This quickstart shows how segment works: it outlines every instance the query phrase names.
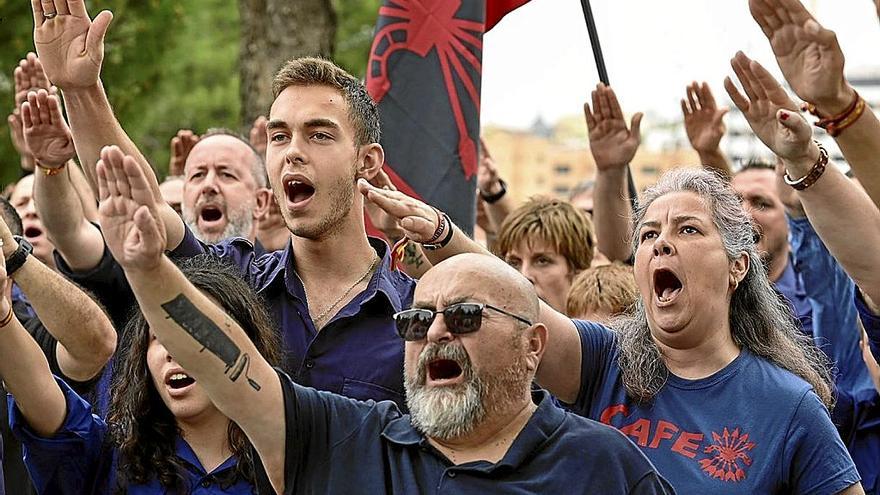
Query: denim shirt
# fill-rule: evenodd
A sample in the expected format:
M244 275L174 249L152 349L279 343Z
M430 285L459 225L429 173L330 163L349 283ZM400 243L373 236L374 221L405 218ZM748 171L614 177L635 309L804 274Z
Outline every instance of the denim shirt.
M66 399L67 415L62 426L52 437L46 438L41 437L31 430L11 394L8 399L10 412L9 419L11 428L23 445L25 463L38 494L67 495L109 495L116 492L116 451L110 447L106 439L108 428L106 422L92 413L91 405L74 392L63 380L55 377ZM252 483L236 477L234 469L237 464L236 457L231 457L209 473L203 467L190 446L179 436L175 445L175 452L186 468L181 472L187 493L194 495L251 495L256 492ZM166 490L155 479L146 484L126 486L124 492L132 495L166 495Z
M794 271L801 280L812 310L812 336L817 346L825 352L833 366L837 400L832 417L863 479L862 483L867 493L880 493L880 399L861 356L859 342L861 335L857 325L858 311L853 301L857 291L854 283L824 245L807 218L790 219L792 256L794 261Z
M184 238L171 255L180 257L193 256L208 252L239 268L249 283L263 299L281 332L284 354L282 367L299 384L361 400L393 400L401 409L405 407L403 376L404 341L397 335L392 315L411 305L415 284L413 279L393 268L390 250L383 241L373 238L368 240L382 260L365 289L346 305L318 332L311 317L302 283L296 272L292 243L282 250L258 256L250 242L238 237L213 246L202 243L187 229Z

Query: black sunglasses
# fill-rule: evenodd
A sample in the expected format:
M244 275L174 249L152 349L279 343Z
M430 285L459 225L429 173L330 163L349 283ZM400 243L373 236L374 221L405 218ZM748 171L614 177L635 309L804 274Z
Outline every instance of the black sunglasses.
M490 309L511 317L531 327L532 322L520 316L511 313L505 310L491 305L479 303L457 303L438 311L428 309L416 308L395 313L394 318L399 336L407 341L417 341L425 338L429 329L437 314L443 313L446 327L451 333L456 334L472 333L480 329L482 321L482 314L484 309Z

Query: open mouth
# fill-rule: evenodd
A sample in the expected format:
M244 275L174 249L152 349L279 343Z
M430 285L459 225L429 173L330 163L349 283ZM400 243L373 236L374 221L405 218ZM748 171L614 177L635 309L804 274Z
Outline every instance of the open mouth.
M223 216L223 212L219 207L213 206L206 206L201 209L200 216L201 220L205 222L215 222L220 220Z
M31 226L24 229L23 233L25 238L31 239L36 238L42 235L43 233L42 229L34 226Z
M450 359L437 359L428 363L427 367L428 375L431 381L453 380L459 377L463 372L462 368L457 361Z
M314 195L316 189L312 185L304 181L292 179L284 182L284 187L287 198L290 203L295 205L306 201Z
M670 302L681 292L683 285L677 276L671 271L667 269L659 269L654 272L654 291L659 302L664 303Z
M177 390L185 388L195 383L196 380L184 373L175 373L168 377L166 384L173 390Z

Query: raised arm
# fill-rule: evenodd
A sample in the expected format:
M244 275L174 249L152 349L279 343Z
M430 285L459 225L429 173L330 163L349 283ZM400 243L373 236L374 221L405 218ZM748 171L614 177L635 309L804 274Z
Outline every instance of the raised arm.
M631 257L630 237L631 209L627 184L627 167L635 155L640 143L640 125L642 116L641 112L633 115L629 129L613 90L600 83L592 93L592 109L589 103L584 103L584 111L588 130L590 149L596 165L597 171L594 199L594 214L593 219L596 229L599 250L611 260L627 261Z
M845 177L833 164L829 163L822 174L815 183L797 193L810 222L829 250L848 273L871 299L880 301L880 251L864 248L880 242L880 212L861 188ZM725 85L733 101L743 113L757 136L782 160L790 180L798 180L810 174L820 160L820 150L812 138L812 130L783 89L761 65L739 52L731 62L747 96L742 95L728 78Z
M749 4L752 15L767 36L784 77L798 97L815 106L817 113L824 118L838 116L847 111L856 100L856 93L844 77L844 57L834 32L823 28L798 0L750 0ZM880 122L869 106L865 105L861 114L850 126L845 128L835 139L844 156L874 203L880 206Z
M0 376L9 392L15 397L16 403L32 430L43 436L51 436L62 426L66 415L66 403L62 391L50 372L47 360L37 343L13 315L10 294L13 281L6 276L5 257L0 263L0 315L0 354ZM40 263L34 260L29 263ZM3 246L4 251L8 246Z
M507 185L501 178L494 160L482 136L480 140L481 148L481 154L477 177L478 190L483 202L484 208L489 220L497 232L506 217L515 209L514 202L506 189Z
M686 88L687 99L681 99L681 106L684 117L684 124L687 136L691 145L698 154L702 165L715 170L728 178L733 174L729 161L720 148L720 142L726 131L726 127L722 119L729 109L718 107L707 82L700 83L694 82Z
M56 2L56 15L51 18L45 18L41 0L31 0L35 22L34 41L38 54L49 80L62 90L77 152L87 178L94 188L95 181L95 167L101 148L107 145L116 145L135 159L149 181L153 195L161 206L158 210L168 233L169 249L176 247L183 238L184 223L172 208L162 203L157 178L152 168L116 120L100 79L100 71L104 54L104 37L113 15L108 11L102 11L92 21L88 16L84 0L72 0Z
M26 141L42 170L50 171L35 174L34 193L36 207L50 240L71 268L76 271L89 271L98 264L104 251L104 242L99 229L87 220L81 199L74 186L73 181L76 165L69 161L75 153L72 137L62 115L58 98L41 89L38 93L31 92L22 107Z
M133 157L125 156L117 146L103 149L97 166L100 203L99 213L108 248L124 269L142 311L151 329L180 365L202 385L217 408L242 428L256 449L276 491L282 494L284 489L285 429L285 412L279 376L258 352L243 330L222 308L193 286L165 255L166 235L163 223L158 220L158 213L149 182Z

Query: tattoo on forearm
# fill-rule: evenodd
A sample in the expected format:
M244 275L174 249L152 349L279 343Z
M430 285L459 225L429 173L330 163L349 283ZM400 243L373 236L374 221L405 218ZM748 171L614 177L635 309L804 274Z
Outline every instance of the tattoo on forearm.
M187 298L182 293L171 300L161 305L170 318L203 346L200 352L206 349L219 358L226 364L225 373L234 383L243 372L250 386L258 391L262 388L258 383L246 375L249 368L249 357L247 353L242 353L239 347L209 318L205 315Z
M411 266L415 268L421 268L424 263L423 255L413 242L408 242L404 248L404 254L403 261L405 265Z

